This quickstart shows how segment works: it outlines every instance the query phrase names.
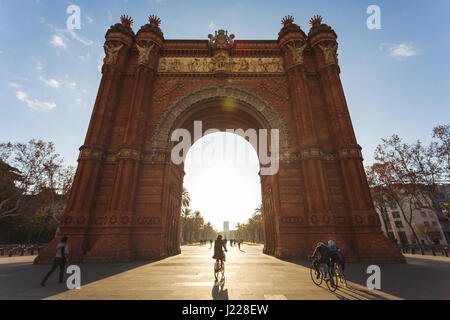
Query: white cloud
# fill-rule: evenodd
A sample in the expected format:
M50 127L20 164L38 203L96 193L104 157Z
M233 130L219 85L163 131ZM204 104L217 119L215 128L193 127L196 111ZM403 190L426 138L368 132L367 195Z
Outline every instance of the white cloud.
M85 60L89 58L90 57L90 53L89 52L85 55L79 55L78 57L79 59L84 61Z
M113 19L112 12L108 9L106 9L107 14L108 18L108 21L112 21Z
M386 49L389 53L390 56L397 58L405 58L417 55L420 53L413 45L408 43L392 44L386 43L382 43L380 46L381 51Z
M52 79L45 79L41 76L40 75L39 80L43 82L49 86L51 87L58 88L60 87L60 82L56 81L58 80Z
M39 111L46 112L51 110L56 107L56 104L52 102L43 102L36 99L33 100L29 99L26 93L22 91L17 91L16 93L16 97L17 99L26 103L28 107L34 110Z
M53 35L52 39L50 43L51 44L56 47L63 47L65 50L67 46L64 42L64 41L62 37L57 35Z
M209 27L210 31L214 31L218 28L217 27L214 23L215 22L211 21Z
M70 82L67 82L67 85L72 88L76 87L76 82L74 81Z
M44 70L43 69L42 65L42 61L38 59L36 59L36 63L35 70L40 71Z
M94 42L92 40L86 39L83 38L78 36L74 31L75 30L69 29L68 31L72 37L85 45L92 45Z
M86 20L87 20L89 24L93 24L94 20L89 16L86 14L85 13Z
M94 42L91 40L82 38L75 33L74 30L65 28L66 29L62 29L58 28L51 24L46 22L45 18L41 17L40 20L43 25L49 28L55 33L56 33L53 37L51 42L50 43L55 46L58 46L66 48L67 46L64 40L68 40L63 36L69 34L70 34L70 36L85 45L92 45ZM90 18L93 21L90 17L89 19L88 20L90 23Z
M13 82L9 82L9 85L13 88L18 88L19 86L17 83Z

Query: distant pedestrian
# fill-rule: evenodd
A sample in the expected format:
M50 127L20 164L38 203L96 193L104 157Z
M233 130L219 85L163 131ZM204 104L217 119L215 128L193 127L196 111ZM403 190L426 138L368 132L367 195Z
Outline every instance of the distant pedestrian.
M68 257L69 251L67 242L68 238L64 236L59 244L57 245L55 258L53 262L53 264L50 270L43 279L41 283L41 286L45 287L45 283L50 276L58 267L58 265L60 269L59 278L59 283L63 283L63 278L65 269L65 265L68 259Z
M213 240L211 239L210 239L210 250L212 247Z

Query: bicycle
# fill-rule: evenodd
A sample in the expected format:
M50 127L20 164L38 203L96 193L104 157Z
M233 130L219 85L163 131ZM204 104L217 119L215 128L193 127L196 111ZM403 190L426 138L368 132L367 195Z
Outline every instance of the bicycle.
M325 279L325 281L329 291L333 292L337 290L338 285L338 281L337 274L334 270L334 268L329 268L327 264L322 262L319 262L314 259L312 262L310 269L310 275L312 280L315 285L320 286ZM318 263L318 272L314 265Z
M214 265L214 273L216 281L219 280L219 275L221 275L221 280L222 280L226 277L224 276L225 270L225 265L223 261L224 260L217 259Z
M334 269L338 280L340 284L341 284L345 287L347 287L347 283L344 272L342 269L342 265L338 263L334 263Z

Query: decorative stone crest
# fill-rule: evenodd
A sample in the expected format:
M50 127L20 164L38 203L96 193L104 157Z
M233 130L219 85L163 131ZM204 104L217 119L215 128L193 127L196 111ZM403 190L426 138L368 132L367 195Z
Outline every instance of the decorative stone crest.
M222 53L219 53L213 57L211 61L212 67L212 71L217 72L224 72L229 71L229 67L230 61L229 63L229 58L226 54Z
M104 59L104 63L107 64L116 64L117 60L117 57L120 51L124 45L122 44L115 46L111 43L106 43L104 46L105 53L106 55Z
M213 48L218 49L222 49L232 44L235 36L232 33L229 37L228 35L228 31L226 31L221 29L217 31L215 31L215 35L209 34L208 37L210 40L210 44Z

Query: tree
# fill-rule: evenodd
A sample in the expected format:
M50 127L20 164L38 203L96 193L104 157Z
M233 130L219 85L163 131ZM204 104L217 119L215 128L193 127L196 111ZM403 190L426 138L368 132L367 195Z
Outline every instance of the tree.
M191 200L190 195L188 191L185 187L183 187L182 192L182 206L183 208L191 206L190 205Z
M440 125L436 126L433 130L433 138L437 139L436 145L436 149L438 153L437 155L442 159L443 163L446 167L446 170L443 178L448 181L450 178L450 123L445 125Z
M66 201L72 184L74 173L74 166L63 166L63 159L55 151L54 143L40 140L31 140L27 143L0 143L0 221L9 218L5 224L11 228L14 224L21 225L24 232L28 232L27 241L31 239L33 233L37 233L37 242L40 238L44 231L46 239L49 232L54 232L64 210Z
M21 190L17 186L21 179L21 175L19 171L15 168L11 166L6 163L0 158L0 219L6 217L14 215L17 211L19 204L20 204L19 199L21 194Z
M413 212L422 209L428 209L437 212L438 204L437 197L438 183L448 176L448 164L442 159L448 159L448 141L444 141L448 135L448 126L439 126L434 129L434 137L438 137L443 141L439 142L434 141L425 147L420 141L410 144L404 143L397 134L387 139L382 139L382 143L377 146L375 153L375 163L367 169L367 176L375 206L379 209L393 203L397 204L401 214L417 240L416 231L413 226Z
M236 223L236 237L237 237L246 241L256 242L260 242L264 239L263 232L263 208L261 203L254 211L254 214L248 219L246 223Z
M57 166L60 160L59 155L55 153L54 143L50 142L44 142L41 140L31 140L27 143L4 143L0 144L0 152L1 160L20 172L21 178L15 181L18 190L20 190L20 194L15 198L15 204L12 209L6 210L1 208L0 215L0 219L12 216L17 216L20 203L22 199L23 195L37 194L39 190L45 183L45 170L53 166ZM1 204L8 198L0 200Z

